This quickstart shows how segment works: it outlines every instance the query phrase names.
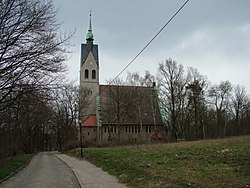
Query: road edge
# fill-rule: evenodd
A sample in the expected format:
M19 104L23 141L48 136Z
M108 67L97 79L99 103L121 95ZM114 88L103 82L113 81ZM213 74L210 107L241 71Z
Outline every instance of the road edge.
M80 188L82 188L82 186L79 180L74 171L63 159L56 155L60 155L60 153L56 153L58 154L54 153L55 158L56 157L66 165L72 172L76 179L78 183Z
M34 158L38 156L40 153L36 154L28 161L22 166L13 172L11 172L8 176L1 180L0 181L0 185L4 182L8 180L10 178L16 174L20 171L22 170L30 164L33 159L34 161Z

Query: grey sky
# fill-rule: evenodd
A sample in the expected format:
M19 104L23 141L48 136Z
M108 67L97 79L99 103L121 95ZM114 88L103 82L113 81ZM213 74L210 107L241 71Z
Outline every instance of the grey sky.
M155 40L128 69L131 72L139 72L142 76L147 69L154 74L157 72L158 64L170 57L175 60L186 68L191 66L198 69L200 73L207 76L209 80L214 83L218 83L223 80L228 80L235 84L240 84L245 86L249 93L250 89L249 75L250 69L250 0L191 0L186 6ZM186 0L128 0L124 1L112 0L103 1L99 0L54 0L55 6L58 10L58 19L64 22L62 28L65 32L76 29L76 33L72 41L74 45L72 57L69 61L69 77L73 79L78 79L79 72L80 44L85 43L85 39L89 22L89 11L92 10L92 24L95 41L99 46L100 76L101 83L105 83L107 79L114 78L134 57L167 21L184 2ZM126 77L126 71L122 76Z

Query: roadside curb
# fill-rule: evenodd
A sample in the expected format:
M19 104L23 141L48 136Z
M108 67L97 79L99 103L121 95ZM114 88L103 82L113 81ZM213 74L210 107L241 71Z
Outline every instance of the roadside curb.
M82 187L103 188L127 188L127 185L124 184L119 182L116 176L110 175L110 174L99 167L98 167L86 160L81 160L79 159L66 154L59 154L57 156L66 162L75 173Z
M63 159L58 156L59 154L60 156L60 153L56 154L55 152L54 156L56 157L66 165L71 171L75 177L80 188L82 188L82 186L74 171Z

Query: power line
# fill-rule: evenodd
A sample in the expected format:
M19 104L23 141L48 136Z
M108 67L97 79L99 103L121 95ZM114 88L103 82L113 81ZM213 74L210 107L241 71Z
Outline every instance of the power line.
M153 41L165 28L175 17L184 7L189 1L190 0L186 0L184 3L175 13L166 23L154 36L142 49L127 65L121 70L123 71L119 71L121 72L109 83L111 84L127 69L138 57Z

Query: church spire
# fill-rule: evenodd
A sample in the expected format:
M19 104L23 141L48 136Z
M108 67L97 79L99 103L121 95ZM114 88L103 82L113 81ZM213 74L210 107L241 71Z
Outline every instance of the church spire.
M91 18L91 10L90 12L90 16L89 27L88 32L86 38L87 41L93 41L94 39L94 37L92 31Z

